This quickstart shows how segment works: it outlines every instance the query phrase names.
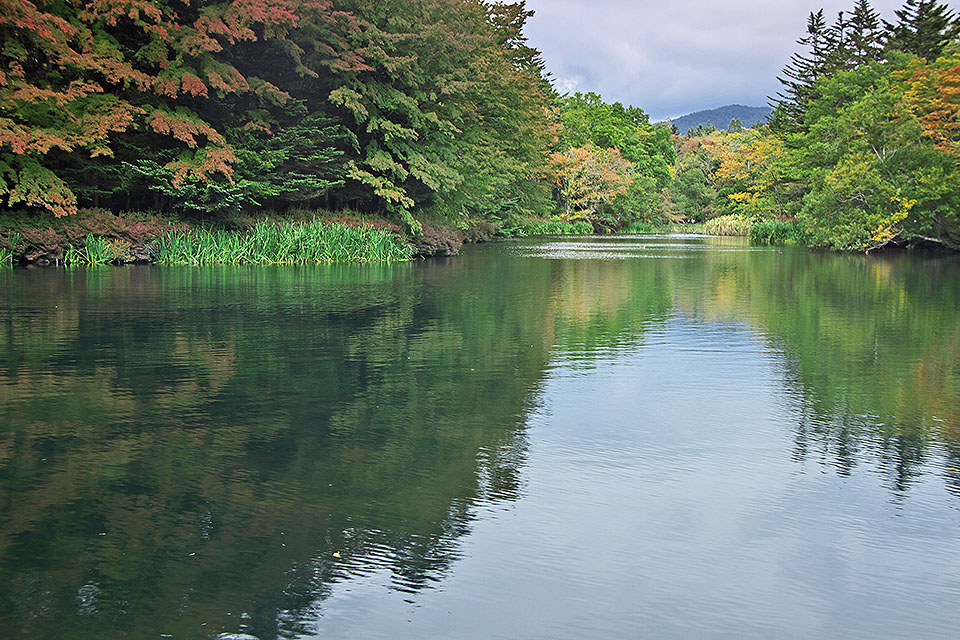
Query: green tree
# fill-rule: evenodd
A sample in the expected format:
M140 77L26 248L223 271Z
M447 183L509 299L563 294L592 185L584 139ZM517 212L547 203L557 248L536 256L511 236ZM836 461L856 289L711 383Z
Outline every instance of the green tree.
M636 107L625 107L620 103L607 103L596 93L576 94L565 98L561 104L561 143L564 148L580 148L593 145L601 149L616 149L632 166L632 179L628 189L613 202L607 203L616 212L609 212L609 219L625 223L634 219L649 219L657 215L656 208L660 201L659 192L671 184L673 178L672 169L676 157L669 127L665 125L650 125L647 113Z
M960 248L960 172L954 159L938 150L932 140L923 136L921 123L904 102L904 85L896 74L907 67L909 59L901 56L886 64L872 63L856 70L840 73L817 84L822 96L810 105L805 119L809 132L797 141L798 165L809 185L799 217L809 228L816 243L842 249L871 250L893 242L933 241L952 248Z
M945 46L960 35L960 21L947 5L931 0L907 0L902 8L895 12L898 19L897 23L884 22L888 40L888 48L900 50L933 61L943 52Z
M869 0L856 0L849 22L850 56L853 68L869 62L881 60L883 52L883 30L879 13L870 5Z

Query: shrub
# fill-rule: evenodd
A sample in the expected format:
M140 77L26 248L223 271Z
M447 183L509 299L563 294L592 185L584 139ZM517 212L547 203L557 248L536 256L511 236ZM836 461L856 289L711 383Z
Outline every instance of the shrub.
M48 214L33 216L20 215L4 216L0 223L0 243L13 253L13 258L39 263L58 262L73 264L89 264L88 256L98 263L142 261L148 259L150 243L163 235L182 226L154 216L132 213L118 215L102 209L84 209L74 215L58 219Z

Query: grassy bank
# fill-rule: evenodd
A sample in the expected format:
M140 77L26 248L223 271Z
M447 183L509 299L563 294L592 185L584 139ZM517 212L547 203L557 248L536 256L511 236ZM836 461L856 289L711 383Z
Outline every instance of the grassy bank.
M636 221L619 230L618 233L635 234L676 234L680 233L689 234L694 234L703 233L703 225L699 223L683 223L657 224L649 222L640 221Z
M69 266L156 262L166 264L273 264L392 261L410 259L415 250L410 239L403 236L399 227L384 220L350 212L292 211L281 215L265 212L258 219L248 216L188 221L147 213L116 214L100 209L86 209L73 216L56 218L51 215L8 214L0 218L0 267L18 263L49 264Z

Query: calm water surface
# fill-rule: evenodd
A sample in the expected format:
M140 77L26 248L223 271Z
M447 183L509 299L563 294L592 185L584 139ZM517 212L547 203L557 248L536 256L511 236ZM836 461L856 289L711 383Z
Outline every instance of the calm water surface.
M960 633L960 265L956 257L908 256L865 257L750 247L738 241L683 237L536 239L473 247L457 258L385 266L50 269L0 271L0 638L134 638L948 638Z

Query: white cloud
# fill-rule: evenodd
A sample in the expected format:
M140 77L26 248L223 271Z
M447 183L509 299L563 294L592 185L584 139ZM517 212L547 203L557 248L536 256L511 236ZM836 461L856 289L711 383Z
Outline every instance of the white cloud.
M775 2L756 0L675 0L668 2L616 0L527 0L527 7L536 11L526 30L531 44L543 52L549 70L557 77L559 91L596 91L609 100L642 107L656 119L732 103L760 106L781 88L776 78L797 47L795 41L803 35L808 13L821 7L831 21L838 11L851 9L855 0L834 0L813 4L806 0L782 0ZM894 10L904 3L897 0L874 0L873 5L887 20L894 20ZM957 12L960 0L946 3Z

